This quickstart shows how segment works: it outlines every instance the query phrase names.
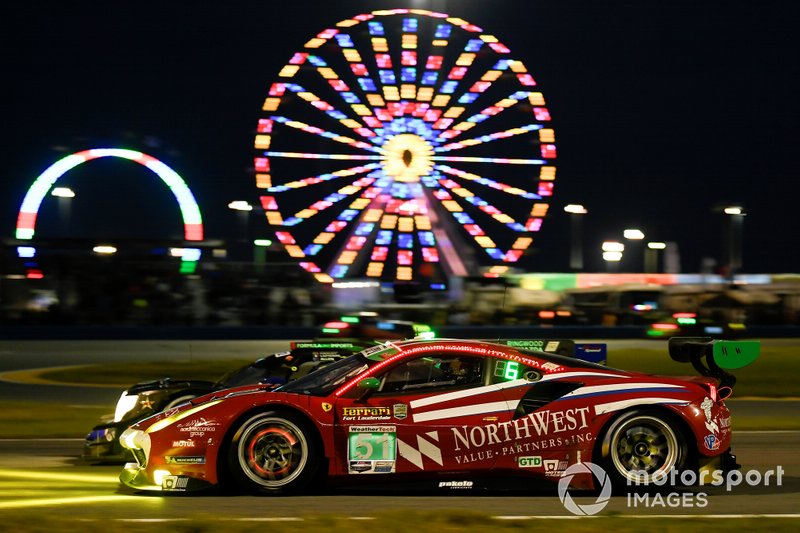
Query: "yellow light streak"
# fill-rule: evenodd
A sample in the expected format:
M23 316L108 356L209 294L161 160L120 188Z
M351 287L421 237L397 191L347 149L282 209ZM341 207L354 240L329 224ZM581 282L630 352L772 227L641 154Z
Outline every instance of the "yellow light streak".
M103 496L90 496L40 499L18 500L4 502L0 502L0 509L18 509L34 507L49 507L63 505L88 504L106 502L120 504L127 502L142 502L146 501L157 502L160 500L153 498L144 498L136 496L112 495L105 495Z
M105 476L93 474L64 474L48 472L40 472L4 469L0 469L0 478L51 481L65 481L85 483L109 483L118 484L119 482L117 475L111 475Z

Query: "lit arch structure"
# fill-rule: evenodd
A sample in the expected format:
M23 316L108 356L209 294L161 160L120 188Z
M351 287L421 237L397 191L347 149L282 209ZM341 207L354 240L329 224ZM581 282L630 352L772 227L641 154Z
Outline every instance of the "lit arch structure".
M202 217L197 202L183 179L171 168L156 158L140 152L125 149L109 148L97 148L74 153L59 160L38 176L29 189L22 203L18 217L15 235L19 240L31 240L34 235L37 215L42 202L57 180L68 171L85 162L104 157L115 157L130 160L145 166L156 174L169 188L178 202L184 225L184 240L189 241L203 241Z

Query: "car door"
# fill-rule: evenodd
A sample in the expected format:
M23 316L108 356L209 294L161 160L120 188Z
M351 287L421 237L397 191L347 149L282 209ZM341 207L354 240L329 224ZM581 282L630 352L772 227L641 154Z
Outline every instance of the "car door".
M502 388L489 381L487 358L458 352L434 351L417 357L405 359L375 376L381 381L378 388L355 397L341 398L337 403L337 422L340 426L340 442L347 442L343 448L347 473L371 472L376 473L389 472L411 474L489 470L497 457L494 447L499 441L498 424L510 422L515 405L508 402Z

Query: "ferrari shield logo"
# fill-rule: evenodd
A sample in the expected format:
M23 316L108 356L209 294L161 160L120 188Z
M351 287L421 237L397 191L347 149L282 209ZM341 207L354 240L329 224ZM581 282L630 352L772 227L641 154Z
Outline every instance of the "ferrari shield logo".
M332 409L332 405L329 403L322 403L321 405L324 412L328 412Z
M405 419L407 416L408 406L405 404L394 404L393 407L393 415L396 419L401 420Z

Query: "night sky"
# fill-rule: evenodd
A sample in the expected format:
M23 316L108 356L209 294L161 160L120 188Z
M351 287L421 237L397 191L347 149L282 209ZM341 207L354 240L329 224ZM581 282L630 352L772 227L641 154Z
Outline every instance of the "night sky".
M359 13L395 7L427 7L461 17L495 35L525 64L546 97L556 133L558 175L550 213L534 245L534 269L547 272L568 270L570 224L562 206L571 203L585 204L585 255L588 270L604 270L599 248L602 240L621 239L623 228L640 227L649 239L677 243L683 272L698 272L704 256L721 261L723 233L722 205L739 204L745 207L743 264L746 272L798 272L800 241L797 221L800 78L800 3L793 1L577 1L555 0L322 1L295 0L238 2L19 2L6 7L0 21L4 177L0 182L0 238L11 238L22 197L36 176L62 156L91 147L114 146L140 150L165 161L184 177L201 205L208 238L228 238L241 229L227 202L242 199L258 202L252 168L254 131L266 93L281 67L315 34ZM169 193L147 169L106 159L74 169L59 182L80 191L72 203L68 231L73 235L181 236L180 218ZM36 236L61 235L56 200L48 196L40 212Z

